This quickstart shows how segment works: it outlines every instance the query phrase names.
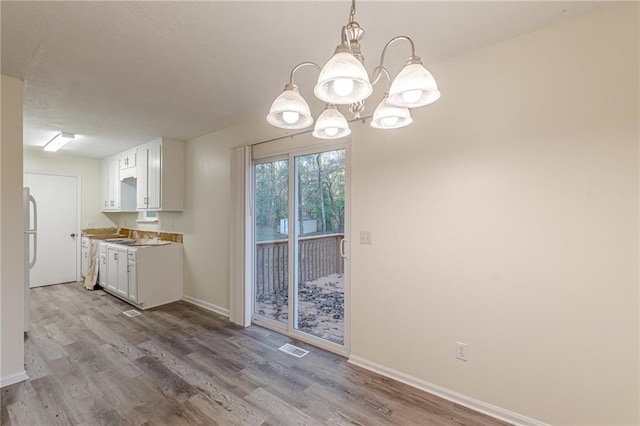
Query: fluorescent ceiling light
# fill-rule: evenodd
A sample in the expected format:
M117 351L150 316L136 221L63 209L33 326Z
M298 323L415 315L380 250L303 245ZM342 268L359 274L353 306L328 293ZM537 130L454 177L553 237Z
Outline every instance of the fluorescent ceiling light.
M72 133L61 132L52 139L42 148L46 151L54 152L58 150L71 141L74 140L74 134Z

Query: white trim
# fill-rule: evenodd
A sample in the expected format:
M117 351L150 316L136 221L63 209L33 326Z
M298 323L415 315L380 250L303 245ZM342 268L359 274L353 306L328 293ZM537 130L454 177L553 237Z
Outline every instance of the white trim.
M470 397L401 372L353 355L347 361L352 364L426 392L486 415L518 426L550 426L542 422L499 407Z
M81 281L82 277L81 267L82 259L81 261L82 251L81 247L82 233L82 184L81 175L76 176L77 196L76 205L77 209L76 216L77 220L76 221L76 263L76 281Z
M12 374L12 375L0 378L0 388L7 386L27 380L29 378L25 370L22 371L14 374Z
M230 249L229 264L230 270L229 317L231 322L247 328L251 322L251 298L249 294L251 287L251 271L253 247L247 242L249 238L248 225L252 220L252 211L251 194L246 191L250 182L251 162L251 147L243 147L231 150L230 167L230 185L231 191L230 214L231 219L230 226Z
M216 313L224 316L228 318L230 314L229 313L229 309L225 308L219 306L190 296L184 295L182 299L184 301L192 304L202 308Z

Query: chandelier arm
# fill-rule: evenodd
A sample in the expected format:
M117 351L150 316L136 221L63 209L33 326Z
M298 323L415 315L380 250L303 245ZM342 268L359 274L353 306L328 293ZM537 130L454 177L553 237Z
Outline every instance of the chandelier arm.
M312 66L320 71L321 67L320 66L313 62L302 62L294 67L290 73L290 77L289 84L293 84L293 77L296 72L301 68L305 67L306 66Z
M379 67L383 69L383 65L387 50L390 46L398 41L403 40L405 40L409 42L411 46L411 55L410 59L415 57L415 46L413 41L410 37L406 36L397 36L390 40L385 46L382 52Z
M391 83L391 78L389 73L385 68L381 66L377 66L373 71L373 76L374 76L373 80L370 84L374 85L379 81L383 74L386 76L388 83Z

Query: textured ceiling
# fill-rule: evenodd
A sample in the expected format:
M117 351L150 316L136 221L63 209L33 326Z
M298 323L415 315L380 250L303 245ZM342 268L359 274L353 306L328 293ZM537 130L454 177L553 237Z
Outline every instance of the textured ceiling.
M1 2L1 73L24 80L24 143L26 148L41 147L59 131L76 133L76 140L61 150L67 154L92 157L105 157L161 136L187 140L267 113L272 100L280 93L293 65L308 60L322 64L329 58L340 38L340 27L346 23L350 3L346 1L249 2ZM593 11L608 2L378 2L364 1L359 3L356 19L366 31L363 48L369 70L376 64L384 44L397 34L414 37L418 54L427 65L491 43L510 38ZM295 78L303 93L310 101L315 71L309 68L300 71ZM386 63L395 74L408 54L408 47L399 45L392 48ZM319 103L309 102L316 113L322 108Z

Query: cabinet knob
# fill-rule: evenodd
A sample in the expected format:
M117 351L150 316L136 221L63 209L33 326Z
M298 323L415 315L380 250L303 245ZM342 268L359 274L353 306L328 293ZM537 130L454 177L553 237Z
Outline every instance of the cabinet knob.
M70 237L75 238L76 236L76 234L75 233L71 233L70 236Z

